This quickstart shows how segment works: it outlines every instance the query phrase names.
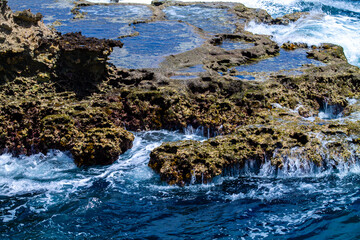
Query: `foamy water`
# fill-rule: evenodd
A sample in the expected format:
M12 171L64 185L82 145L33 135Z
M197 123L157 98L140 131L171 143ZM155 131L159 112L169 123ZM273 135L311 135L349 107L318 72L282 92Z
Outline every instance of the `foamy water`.
M323 232L332 235L335 231L342 236L348 231L356 231L356 225L342 222L351 221L360 213L353 210L360 202L360 169L356 163L349 169L348 167L318 172L313 166L299 167L304 164L298 157L289 158L285 164L290 166L279 172L267 161L259 167L249 164L242 173L236 171L217 178L210 184L191 185L185 187L169 186L162 184L157 175L147 167L150 151L164 142L185 139L205 140L205 138L195 134L203 131L189 127L185 130L186 134L168 131L150 131L135 134L134 147L123 155L111 166L77 169L67 154L55 150L46 155L39 154L28 157L15 158L8 154L0 155L0 167L1 239L9 239L16 234L15 239L31 238L57 238L70 239L74 236L93 239L100 238L132 239L141 236L145 238L171 238L170 233L195 239L214 239L221 235L226 239L265 239L269 238L286 239L290 236L302 238L309 234L321 237ZM320 235L308 225L320 227L322 222L330 222L336 222L337 227L325 227ZM352 232L351 236L356 236L356 232Z

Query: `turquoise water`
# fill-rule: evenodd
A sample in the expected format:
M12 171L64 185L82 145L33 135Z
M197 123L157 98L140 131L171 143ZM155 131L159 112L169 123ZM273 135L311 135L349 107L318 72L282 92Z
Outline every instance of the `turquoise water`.
M185 139L203 140L202 130L184 129L185 134L166 130L135 133L134 147L123 155L111 166L78 169L68 154L54 150L46 155L39 154L28 157L16 157L6 154L0 156L0 239L290 239L360 239L360 160L354 157L354 165L343 164L334 169L325 166L322 170L312 166L308 168L300 167L301 159L288 159L288 167L278 172L267 162L260 166L248 166L242 171L233 168L210 184L191 185L183 188L164 184L156 173L147 167L150 151L164 142ZM139 36L123 39L124 47L110 57L120 66L133 68L156 67L165 56L194 48L203 41L189 25L174 21L131 25L132 20L138 17L144 19L150 17L147 6L122 6L92 7L87 9L87 19L74 21L69 13L72 6L71 1L40 0L30 1L10 0L9 5L16 10L30 8L43 13L47 24L59 19L63 24L58 31L83 31L85 35L112 38L137 31ZM313 18L285 27L265 27L253 24L249 28L274 34L275 40L282 41L293 38L297 41L304 40L334 40L345 39L342 46L349 49L347 56L356 64L359 49L357 42L360 6L358 1L293 0L289 1L251 0L242 2L266 8L273 16L303 9L310 9ZM295 52L285 52L287 62L294 68L302 61L312 61L303 55L290 55ZM267 67L279 60L274 58L257 63L255 71L266 71ZM189 19L205 19L206 15L193 17L197 12L188 7L184 13ZM189 74L205 71L200 64L180 71ZM334 20L332 27L335 33L326 33L325 25ZM211 34L219 25L210 25L202 28ZM231 25L224 27L224 32L232 30ZM248 70L256 65L247 65ZM219 14L213 12L205 14Z

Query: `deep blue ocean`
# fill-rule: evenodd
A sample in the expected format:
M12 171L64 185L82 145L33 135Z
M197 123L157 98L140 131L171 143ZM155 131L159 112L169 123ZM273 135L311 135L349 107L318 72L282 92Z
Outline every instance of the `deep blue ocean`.
M241 171L237 169L230 170L223 176L217 178L210 184L191 185L186 187L168 186L147 166L150 152L163 142L190 139L205 140L201 130L189 128L181 132L162 130L135 133L134 147L123 155L111 166L87 168L77 168L68 154L54 150L46 155L41 154L17 157L6 154L0 156L0 239L298 239L360 239L360 168L359 159L354 159L355 165L344 164L330 170L320 170L310 166L306 169L299 167L302 159L290 159L286 168L278 172L266 161L258 170L249 166ZM215 10L198 7L172 7L164 10L169 21L136 25L128 24L137 19L148 19L152 13L146 5L135 5L90 6L81 10L87 12L86 19L74 20L70 11L73 6L72 1L60 0L9 0L10 7L14 10L31 9L44 15L44 23L51 24L56 20L62 24L56 27L60 32L82 31L84 35L102 38L115 38L138 31L140 35L122 39L125 45L111 54L111 61L119 67L138 68L156 68L166 56L189 50L201 45L204 41L188 24L176 20L185 21L202 28L210 34L217 32L230 32L234 30L232 16L222 9ZM271 34L279 44L289 41L316 44L323 42L335 43L344 47L349 63L360 66L360 1L340 0L238 0L248 6L264 8L275 17L298 11L310 11L310 15L289 26L268 26L251 23L246 30L259 33ZM263 71L263 64L258 64L258 71ZM352 118L359 119L360 114L352 114ZM225 25L219 19L228 19ZM358 100L352 100L352 104L358 104Z

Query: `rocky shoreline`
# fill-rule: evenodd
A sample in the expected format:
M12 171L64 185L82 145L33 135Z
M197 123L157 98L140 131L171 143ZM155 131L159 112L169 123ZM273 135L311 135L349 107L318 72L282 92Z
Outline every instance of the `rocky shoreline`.
M234 33L219 33L210 35L194 25L195 31L205 40L201 46L185 52L169 56L155 69L132 69L120 68L107 62L113 48L124 46L119 40L102 40L83 36L79 33L60 34L46 27L41 20L41 14L34 14L27 10L13 13L4 0L0 5L0 63L0 147L1 153L23 154L46 153L50 148L70 152L78 166L104 165L113 163L119 156L132 146L134 138L130 131L161 129L181 129L190 125L196 128L202 126L211 138L206 141L183 141L164 144L151 152L149 166L160 174L161 179L170 184L184 185L193 182L209 182L232 166L242 167L251 161L261 164L268 159L275 168L285 168L286 159L292 156L299 156L305 166L309 161L317 166L336 167L337 163L357 161L360 154L360 121L344 118L340 121L319 119L319 112L328 111L330 115L346 117L359 110L358 104L351 104L350 99L360 99L360 68L348 64L341 47L331 44L324 44L319 47L290 43L279 46L269 36L253 34L244 30L244 26L251 20L268 24L287 24L298 19L307 13L299 13L274 19L263 10L251 9L241 4L199 4L211 8L225 8L239 19ZM285 51L299 50L309 58L319 61L319 65L307 64L286 71L280 70L252 72L237 68L274 58ZM191 6L200 3L184 3L152 2L153 15L149 22L165 21L164 8L171 6ZM218 47L226 41L249 44L246 48L228 50ZM197 73L183 73L181 69L201 65L204 71ZM77 1L73 13L92 4L85 1ZM190 77L183 80L180 76Z

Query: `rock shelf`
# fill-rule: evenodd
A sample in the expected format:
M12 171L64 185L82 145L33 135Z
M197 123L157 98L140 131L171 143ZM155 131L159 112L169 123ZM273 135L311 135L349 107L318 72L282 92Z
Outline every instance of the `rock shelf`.
M0 1L0 152L10 152L16 155L46 152L51 148L70 152L78 166L105 165L116 161L120 154L132 147L133 135L130 131L158 129L182 129L190 125L196 128L202 126L211 138L206 141L183 141L164 144L151 152L149 166L160 174L161 179L170 184L184 185L193 182L210 182L213 178L222 174L230 167L242 168L249 162L261 164L268 160L276 168L286 168L286 159L295 156L302 159L304 165L311 163L319 167L335 167L339 161L352 163L360 156L360 121L345 118L360 109L348 99L360 99L360 69L348 63L340 46L329 44L309 47L303 44L289 43L279 46L269 36L253 34L244 30L245 24L252 20L268 24L287 24L298 19L307 13L299 13L274 19L263 10L250 9L241 4L225 3L214 4L155 2L150 6L154 16L145 21L133 23L135 27L140 24L146 27L167 25L174 21L166 18L166 9L191 9L191 6L222 9L221 14L227 11L233 19L231 32L208 32L183 20L170 26L188 26L202 41L176 52L163 54L161 62L150 68L140 67L122 68L108 62L114 47L123 48L122 41L91 38L78 33L61 34L45 26L41 14L35 14L28 10L13 13L9 8L6 1ZM289 55L303 54L304 64L289 64L290 69L283 68L249 71L241 68L255 62L275 60L281 51L291 51ZM319 113L327 105L343 118L326 120L318 118ZM86 7L93 4L83 1L77 1L75 6L78 12L86 11ZM170 32L160 38L167 46L172 47ZM125 45L133 39L145 41L140 30L139 37L126 35ZM238 43L229 48L221 48L222 43ZM143 55L138 55L139 60L147 61ZM152 43L150 39L140 44ZM295 56L287 61L297 61ZM185 71L194 68L198 70Z

